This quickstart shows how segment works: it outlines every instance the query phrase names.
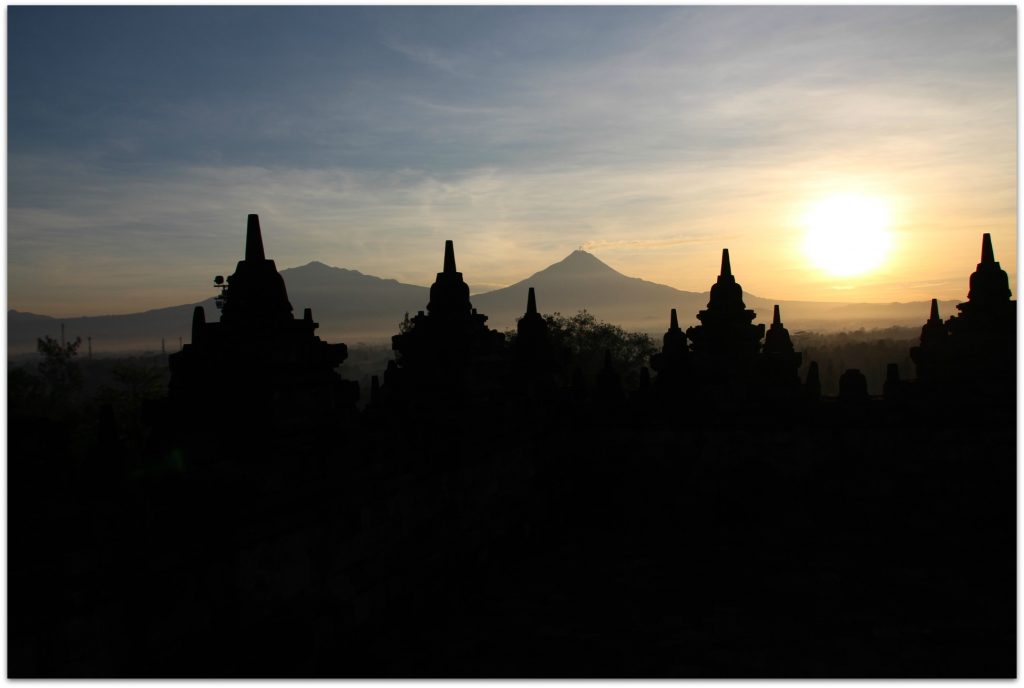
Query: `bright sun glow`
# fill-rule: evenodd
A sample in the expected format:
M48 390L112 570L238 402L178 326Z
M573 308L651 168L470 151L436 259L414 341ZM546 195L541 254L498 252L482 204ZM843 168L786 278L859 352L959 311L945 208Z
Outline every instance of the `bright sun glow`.
M805 250L810 259L819 267L836 276L850 276L862 274L880 266L887 255L890 243L889 227L890 217L887 208L879 199L855 195L835 195L816 203L803 218L806 227Z

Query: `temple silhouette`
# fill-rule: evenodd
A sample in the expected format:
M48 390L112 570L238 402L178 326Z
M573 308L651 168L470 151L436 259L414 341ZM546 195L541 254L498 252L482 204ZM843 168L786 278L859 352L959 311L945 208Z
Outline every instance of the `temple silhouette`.
M305 308L302 318L294 318L285 283L272 260L266 258L258 215L248 215L244 256L237 264L235 272L228 277L222 293L220 321L207 322L204 307L195 306L190 342L168 358L171 372L168 399L179 424L196 428L215 401L222 421L241 429L254 424L267 434L254 439L263 442L299 422L308 428L324 423L347 411L354 411L359 392L357 384L343 380L336 370L348 356L345 344L327 344L314 334L319 324L313 320L311 309Z
M871 395L863 369L835 370L838 394L821 393L829 372L796 348L777 304L765 324L745 304L726 249L699 324L684 330L673 308L659 350L646 349L631 378L624 351L601 339L589 360L568 344L561 319L541 313L545 295L528 286L515 332L497 332L473 306L450 239L424 309L396 325L392 358L364 390L344 377L347 345L321 341L310 308L296 318L283 278L266 254L258 216L248 215L244 256L221 287L219 319L196 307L190 341L170 357L167 397L144 405L133 445L111 403L63 417L11 407L10 675L14 676L163 677L1003 677L1016 675L1015 417L1016 305L987 233L965 302L944 320L934 299L908 372L888 364L882 395Z
M958 315L951 316L944 322L940 319L937 301L933 299L929 318L922 328L920 345L911 349L919 382L929 393L947 398L970 399L975 403L1013 405L1016 388L1016 301L1011 299L1008 276L995 259L990 234L986 233L982 237L981 260L970 277L967 301L957 305Z
M764 324L753 325L756 313L746 308L742 298L742 289L732 273L728 249L723 249L720 274L710 291L710 300L707 308L696 315L701 324L688 329L686 335L692 343L695 367L700 371L704 382L718 388L719 393L743 397L748 391L765 331Z
M453 241L447 240L444 249L443 268L430 288L430 299L425 311L420 311L410 320L407 330L392 337L392 347L396 354L397 369L386 380L385 386L397 386L408 394L418 396L427 389L433 398L457 395L480 382L488 383L494 374L493 367L504 352L504 335L486 326L487 316L478 313L469 300L469 288L456 266Z

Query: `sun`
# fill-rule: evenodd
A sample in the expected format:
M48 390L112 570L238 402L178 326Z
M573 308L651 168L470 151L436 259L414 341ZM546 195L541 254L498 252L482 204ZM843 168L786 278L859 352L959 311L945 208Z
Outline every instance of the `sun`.
M882 201L873 197L849 194L842 194L828 197L814 204L803 217L807 231L804 247L809 258L820 268L835 276L853 276L863 274L880 266L887 256L891 241L889 232L890 216L888 209Z

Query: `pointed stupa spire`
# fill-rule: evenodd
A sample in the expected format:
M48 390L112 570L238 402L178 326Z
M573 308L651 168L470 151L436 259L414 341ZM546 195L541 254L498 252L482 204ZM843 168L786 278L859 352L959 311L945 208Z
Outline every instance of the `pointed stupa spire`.
M529 286L526 311L523 317L517 322L517 332L522 347L529 349L540 345L547 338L547 325L544 319L538 312L534 287Z
M259 217L257 214L248 214L247 227L245 254L245 261L265 261L265 255L260 226Z
M889 401L898 401L903 395L903 385L900 376L899 367L898 363L887 363L886 376L883 386L883 394L885 399Z
M808 400L814 402L821 398L821 386L819 368L817 361L812 361L809 366L804 383L804 390L805 396Z
M930 314L929 318L922 328L920 340L922 346L927 347L941 347L948 336L948 329L939 316L938 300L933 298L931 301ZM911 352L912 359L915 357L914 350L921 347L912 347Z
M806 377L806 384L811 385L820 385L820 373L818 361L811 361L809 365Z
M981 264L990 264L995 263L993 247L992 246L991 233L984 233L983 237L981 257Z
M451 240L446 240L444 257L443 272L447 274L452 274L456 272L456 266L453 241Z
M899 367L898 363L888 363L886 371L886 383L900 383L900 378Z
M788 332L782 323L781 319L780 306L776 303L773 307L773 319L770 327L765 335L765 339L763 347L763 352L767 354L783 354L788 356L794 354L794 347ZM796 365L799 365L798 358Z
M729 252L729 248L723 248L720 275L724 277L727 276L732 276Z
M974 305L979 304L994 305L998 307L1009 302L1011 297L1008 275L995 260L991 234L984 232L982 246L981 261L970 278L970 289L968 295L968 301ZM956 307L964 313L965 304L960 304ZM974 306L965 306L969 310Z
M670 309L670 325L663 338L662 352L651 357L652 364L659 373L663 370L665 365L674 365L671 361L667 362L666 357L671 357L675 359L688 353L685 333L679 328L677 310Z
M202 330L205 325L205 311L203 306L195 306L193 313L191 337L192 336L192 344L198 343L202 336Z
M380 392L380 383L379 378L376 374L371 377L370 402L371 404L375 404L379 402Z
M528 316L537 314L537 309L535 291L534 287L529 287L528 292L528 301L527 305L526 314Z
M457 271L454 249L454 244L452 240L446 240L445 244L443 270L438 273L435 281L430 288L430 299L427 305L427 311L432 315L441 315L446 318L451 317L477 317L469 298L469 286L465 283L462 273ZM487 316L478 316L485 319Z

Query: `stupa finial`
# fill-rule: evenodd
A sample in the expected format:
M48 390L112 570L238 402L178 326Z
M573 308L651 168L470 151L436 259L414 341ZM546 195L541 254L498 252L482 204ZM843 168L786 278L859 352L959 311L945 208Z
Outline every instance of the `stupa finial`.
M981 259L981 264L990 264L995 263L993 245L992 247L991 233L984 233L983 236Z
M265 255L260 226L259 217L257 214L248 214L247 227L245 254L245 261L265 261Z
M526 315L537 315L537 309L535 291L534 287L529 287L528 292L528 300L526 312Z
M724 277L728 276L732 276L731 270L731 266L728 248L724 248L722 252L722 257L720 275Z
M192 338L192 343L195 344L202 336L202 331L205 325L205 311L203 306L197 306L194 307L191 332Z
M447 274L452 274L457 271L456 266L453 241L451 240L446 240L444 257L443 272Z

